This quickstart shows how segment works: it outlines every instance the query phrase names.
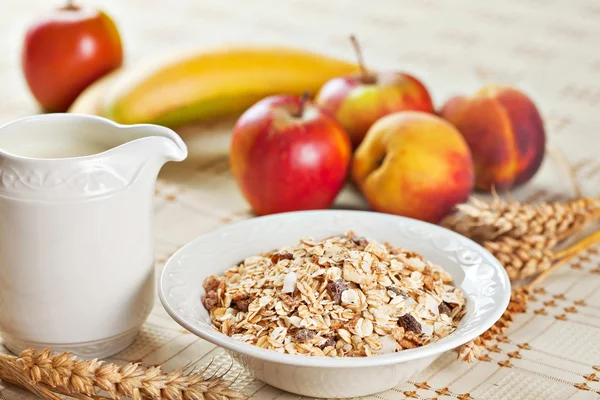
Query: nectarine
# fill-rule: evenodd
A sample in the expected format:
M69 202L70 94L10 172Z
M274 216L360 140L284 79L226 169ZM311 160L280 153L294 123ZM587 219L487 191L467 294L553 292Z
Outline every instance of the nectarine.
M456 126L468 143L474 160L477 189L490 190L493 186L500 189L509 188L526 182L531 179L541 165L545 152L545 132L542 119L534 103L524 94L514 88L489 86L470 97L461 96L450 99L442 109L441 116Z
M398 112L382 118L371 127L362 143L355 152L352 168L353 179L366 198L371 207L376 211L401 215L435 223L451 212L455 205L466 200L472 191L474 180L474 173L470 151L463 137L451 124L436 116L421 112Z

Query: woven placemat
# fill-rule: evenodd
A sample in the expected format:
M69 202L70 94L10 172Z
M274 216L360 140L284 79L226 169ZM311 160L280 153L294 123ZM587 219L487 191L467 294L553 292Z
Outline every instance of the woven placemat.
M180 0L168 3L155 0L85 1L111 13L121 28L130 64L141 57L180 47L197 47L236 42L269 43L299 46L351 59L352 55L347 35L354 32L359 37L369 64L373 67L408 70L424 80L438 105L452 93L472 93L488 81L516 85L534 98L546 120L550 146L561 151L573 167L586 195L600 194L600 141L598 134L600 95L600 4L595 0L507 0L500 2L469 0L395 0L366 2L357 0L223 1ZM379 399L600 399L600 248L584 253L548 280L545 289L536 293L527 313L517 317L504 343L494 343L490 362L456 363L454 354L445 354L422 373L394 389L371 397ZM238 192L228 170L227 149L232 123L228 122L180 129L191 150L187 162L165 166L156 193L156 251L158 273L174 250L196 236L227 223L253 216ZM166 369L175 368L195 360L213 370L230 368L232 362L223 350L181 329L164 311L158 301L135 344L115 357L114 361L141 361L148 364L164 364ZM19 72L18 54L25 26L35 13L52 5L43 0L3 3L0 22L7 34L0 36L0 123L37 112ZM516 199L529 201L562 200L573 193L564 171L547 159L534 181L512 193ZM296 398L255 380L235 363L230 374L239 376L233 386L261 400ZM362 199L350 189L345 189L335 205L341 208L366 208ZM31 398L29 394L0 382L0 395L7 400Z

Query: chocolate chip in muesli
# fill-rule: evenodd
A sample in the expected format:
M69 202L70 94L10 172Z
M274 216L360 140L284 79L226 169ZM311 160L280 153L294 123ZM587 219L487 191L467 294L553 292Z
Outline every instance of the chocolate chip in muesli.
M398 321L398 325L402 326L405 330L410 331L411 331L418 334L422 332L422 328L420 323L411 315L411 314L407 313L400 317Z
M332 300L339 304L341 301L341 297L343 292L349 288L343 279L338 279L338 280L328 283L326 288Z
M297 341L302 343L307 342L314 338L316 335L315 331L307 329L300 329L295 335L296 342Z
M438 308L439 312L448 316L451 316L452 311L452 307L447 302L443 301L439 304Z

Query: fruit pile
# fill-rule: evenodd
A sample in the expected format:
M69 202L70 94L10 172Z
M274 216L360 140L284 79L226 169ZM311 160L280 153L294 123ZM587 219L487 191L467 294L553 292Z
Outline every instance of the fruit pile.
M528 181L540 167L545 151L545 133L542 120L533 102L515 88L487 87L471 97L457 97L450 99L437 116L427 89L419 80L405 73L375 73L366 68L356 40L352 38L359 61L360 71L353 75L332 78L320 89L314 101L289 95L271 96L259 102L244 113L235 126L230 152L232 173L247 200L257 214L264 214L330 207L345 181L347 172L375 211L402 215L436 223L450 213L456 205L467 200L474 187L483 190L510 188Z
M231 170L243 194L258 215L289 211L329 208L349 176L374 210L437 223L459 203L466 201L474 187L481 190L506 189L527 182L540 167L545 151L545 133L542 119L533 102L524 94L513 88L488 86L474 95L451 98L437 114L427 88L416 77L400 72L374 72L367 69L356 39L351 37L358 59L356 64L297 49L265 47L226 47L186 54L178 58L121 68L123 53L120 36L113 21L103 12L70 4L37 21L28 32L23 51L23 69L32 93L46 111L66 111L102 115L122 124L153 123L176 126L190 122L243 113L235 125L230 152ZM303 92L317 95L311 100Z

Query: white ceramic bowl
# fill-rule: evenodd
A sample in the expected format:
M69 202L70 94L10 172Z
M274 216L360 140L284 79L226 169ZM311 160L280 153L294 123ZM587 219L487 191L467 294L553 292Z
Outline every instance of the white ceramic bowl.
M225 348L231 355L250 369L258 379L283 390L310 397L352 397L372 394L392 388L424 369L443 353L459 346L480 335L497 321L508 305L510 294L510 284L506 272L495 258L480 246L465 237L438 226L411 219L372 212L327 210L287 213L257 218L230 225L204 235L187 244L172 256L165 267L159 283L159 296L166 310L180 325L202 338ZM333 235L345 234L349 229L361 235L421 253L425 258L440 265L450 273L467 298L467 312L456 331L435 343L418 348L378 356L354 358L317 357L283 354L253 346L231 338L212 328L209 315L200 302L204 291L201 284L207 276L220 274L246 257L296 243L301 237L312 236L318 239Z

